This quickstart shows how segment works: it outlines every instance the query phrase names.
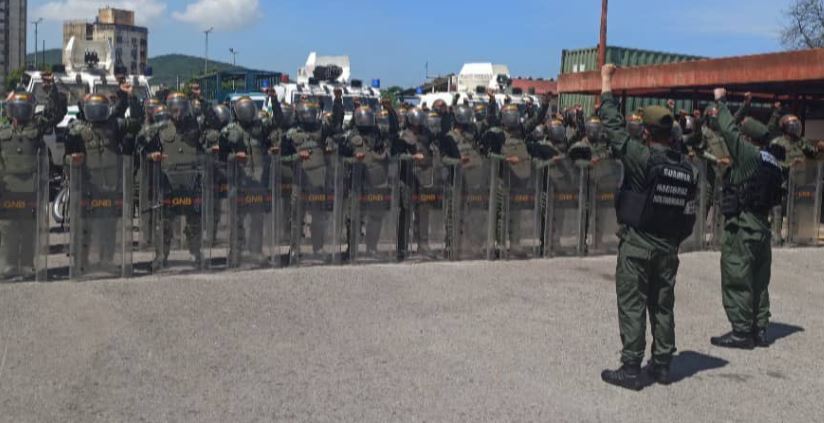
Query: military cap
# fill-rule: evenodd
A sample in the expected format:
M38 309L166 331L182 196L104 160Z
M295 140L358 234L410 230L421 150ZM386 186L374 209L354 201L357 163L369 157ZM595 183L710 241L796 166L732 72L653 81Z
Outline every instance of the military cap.
M670 131L674 122L674 118L672 112L668 109L662 106L653 105L655 106L649 106L644 109L643 116L643 122L646 127L655 130Z

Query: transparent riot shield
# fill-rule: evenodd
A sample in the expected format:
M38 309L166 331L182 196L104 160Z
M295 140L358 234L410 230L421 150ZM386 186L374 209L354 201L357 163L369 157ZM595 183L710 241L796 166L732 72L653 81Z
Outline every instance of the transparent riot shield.
M276 225L275 214L280 210L279 195L274 195L276 186L279 189L280 171L280 159L275 156L269 156L257 161L250 158L239 158L232 156L228 158L227 177L228 182L229 240L228 264L229 268L245 268L268 267L280 261L278 245L275 240L280 240L280 235L275 232L281 227Z
M398 234L400 211L400 160L393 159L385 161L374 161L367 163L360 161L353 161L351 176L349 237L348 242L349 259L353 263L378 262L390 262L398 260Z
M585 236L586 230L587 196L589 167L580 166L571 160L565 158L554 162L547 173L548 198L547 217L548 228L544 245L549 246L547 256L571 256L582 255L586 253Z
M712 185L708 182L707 164L705 160L694 158L690 163L695 167L697 174L697 185L696 202L698 206L696 212L696 222L691 236L681 243L680 250L684 252L701 251L705 249L708 244L708 232L712 231L708 226L708 216L712 193L711 190Z
M804 163L794 166L790 169L788 181L787 222L787 242L794 246L817 246L821 241L821 229L820 231L822 200L822 180L824 176L824 165L816 161L805 161Z
M70 230L70 278L75 279L122 277L130 277L132 273L133 213L133 160L131 156L122 156L106 154L102 155L91 153L80 159L73 160L70 166L70 203L69 208Z
M150 163L153 170L152 182L153 214L152 219L154 232L152 239L154 246L154 256L150 267L153 272L167 271L173 272L207 269L207 263L204 257L204 230L209 227L209 222L214 222L214 206L211 195L215 190L208 175L208 169L212 163L206 155L201 154L188 160L171 162L166 158Z
M232 165L227 163L226 158L217 153L204 153L203 166L202 203L211 205L208 211L204 209L202 249L204 267L210 270L223 269L229 266L230 240L232 229L230 213L231 203L228 198L230 190L229 175Z
M152 223L152 210L154 205L151 193L153 183L152 178L154 174L152 164L145 155L141 155L138 166L137 179L137 185L138 193L137 198L138 222L139 220L137 235L137 251L138 255L144 251L149 251L152 247L153 224Z
M401 160L401 210L399 220L401 227L399 234L399 248L404 259L423 261L441 259L446 258L446 218L445 214L446 182L446 170L440 163L439 158L436 153L431 162L409 158Z
M601 161L590 169L589 186L589 202L591 209L589 216L588 240L587 253L593 255L614 254L618 252L619 242L617 235L619 228L615 207L616 195L621 186L623 179L623 164L618 160L609 159Z
M543 191L544 181L541 177L545 178L544 167L539 167L537 162L513 164L505 161L501 163L501 177L500 190L496 196L499 203L499 212L497 216L497 230L496 243L498 251L498 256L502 259L523 259L539 257L542 251L543 235L543 215L545 195Z
M449 187L446 198L448 205L446 226L448 256L450 260L488 260L493 259L496 230L496 219L499 203L494 199L499 191L500 177L500 159L476 158L449 167Z
M351 166L347 165L335 152L313 149L309 154L294 161L292 174L293 182L291 194L291 223L289 265L320 265L341 262L343 258L341 252L342 222L342 212L344 189L344 175L351 170Z
M6 163L0 174L0 272L0 281L19 281L30 280L45 281L47 277L47 262L49 251L49 160L46 149L31 155L14 155L14 163ZM6 155L7 162L11 155Z

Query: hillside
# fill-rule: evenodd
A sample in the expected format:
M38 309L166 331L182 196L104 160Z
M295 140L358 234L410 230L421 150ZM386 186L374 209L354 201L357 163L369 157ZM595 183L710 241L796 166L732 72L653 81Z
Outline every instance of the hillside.
M166 84L168 86L175 86L178 75L181 81L186 81L195 76L200 75L203 71L204 61L202 57L191 56L180 54L170 54L149 58L149 65L153 70L152 85ZM209 71L220 70L246 70L246 68L223 62L209 61ZM44 62L49 66L62 62L62 52L58 49L45 50L46 61ZM30 53L28 57L29 62L33 64L34 54ZM42 57L42 52L38 57Z
M53 64L57 64L62 63L62 50L58 49L46 49L45 52L45 62L47 66L52 66ZM34 62L34 53L29 53L27 56L27 62L33 64ZM38 67L42 63L42 59L44 55L44 52L38 52Z

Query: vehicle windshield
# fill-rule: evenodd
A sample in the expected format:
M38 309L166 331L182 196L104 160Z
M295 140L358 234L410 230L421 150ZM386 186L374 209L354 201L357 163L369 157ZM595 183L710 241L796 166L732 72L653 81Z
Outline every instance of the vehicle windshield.
M67 103L69 106L76 105L88 92L88 87L86 84L66 83L62 83L56 85L61 93L67 95ZM33 93L38 105L45 105L47 101L47 95L43 89L43 85L41 81L34 84Z
M111 99L116 99L119 86L115 85L108 84L106 85L94 85L94 93L104 95ZM134 86L134 93L141 102L149 97L148 87L144 86Z

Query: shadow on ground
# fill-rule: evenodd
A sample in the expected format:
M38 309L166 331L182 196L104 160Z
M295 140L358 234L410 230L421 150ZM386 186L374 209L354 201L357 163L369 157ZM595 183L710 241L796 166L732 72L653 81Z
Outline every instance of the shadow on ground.
M771 343L774 343L782 339L793 335L800 332L804 332L806 330L804 328L799 326L777 322L772 322L767 331L767 336L771 339Z
M701 372L722 368L730 363L727 360L720 358L693 351L684 351L673 357L671 368L671 382L676 383L692 377Z

